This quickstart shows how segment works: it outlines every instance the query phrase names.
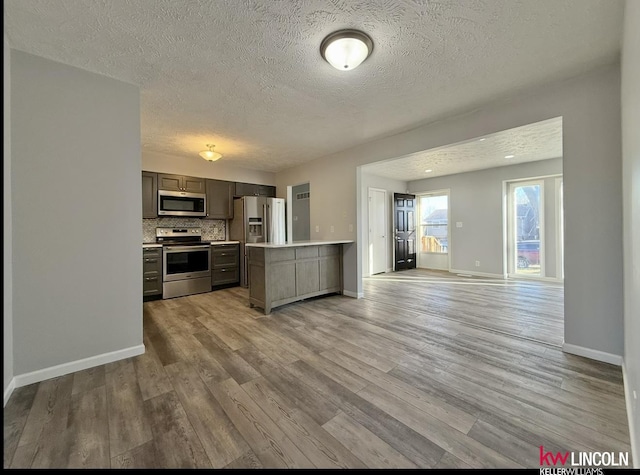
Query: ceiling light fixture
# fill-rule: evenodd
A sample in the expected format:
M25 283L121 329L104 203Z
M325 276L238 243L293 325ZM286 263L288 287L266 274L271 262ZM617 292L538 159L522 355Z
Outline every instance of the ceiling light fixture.
M514 155L507 155L503 158L508 159L514 158Z
M214 151L213 148L216 146L212 144L207 144L208 150L203 151L198 154L204 159L208 161L212 162L216 161L222 157L223 156L219 153Z
M483 138L479 139L479 141L485 141L486 139L487 138Z
M424 171L426 172L424 173L430 173L434 170L430 169L428 169Z
M344 71L351 70L360 65L371 53L373 49L373 42L370 37L361 31L349 29L334 32L327 36L322 42L320 47L320 51L323 58L336 69Z

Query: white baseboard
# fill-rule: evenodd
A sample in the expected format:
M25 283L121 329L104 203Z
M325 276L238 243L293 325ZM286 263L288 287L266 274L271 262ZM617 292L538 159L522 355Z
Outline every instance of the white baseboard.
M484 277L496 278L500 279L504 279L506 277L502 274L498 274L479 272L475 271L463 270L449 269L448 273L449 272L455 274L464 274L473 276Z
M16 383L15 378L12 378L9 384L5 390L4 393L4 402L3 407L5 407L8 401L16 386Z
M611 364L618 366L622 366L622 356L604 352L584 347L563 342L562 349L564 352L576 355Z
M386 271L386 273L389 273L393 271L393 268L387 268Z
M629 386L626 368L624 361L622 363L622 369L624 390L625 396L626 408L630 438L631 452L634 469L640 468L640 461L639 459L640 455L637 451L637 446L636 431L638 428L634 427L634 419L632 409L633 400L632 391Z
M363 292L359 292L357 293L352 291L344 290L343 291L343 295L354 298L359 299L364 297L364 293Z
M60 376L82 370L142 354L145 352L145 347L142 343L141 345L136 346L83 359L62 364L15 376L15 387L20 387Z

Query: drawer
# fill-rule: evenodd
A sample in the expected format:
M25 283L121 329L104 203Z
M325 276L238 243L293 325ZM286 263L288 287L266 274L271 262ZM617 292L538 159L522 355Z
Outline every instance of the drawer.
M306 246L304 247L296 248L296 259L317 258L319 254L318 253L318 246Z
M232 252L239 253L239 246L236 244L227 244L223 245L212 245L212 255L221 254Z
M339 245L322 245L324 246L319 246L319 254L321 257L338 255L340 252L341 246Z
M147 258L156 257L161 258L162 254L162 248L143 248L143 258Z
M162 283L160 274L155 276L147 276L143 278L143 296L155 295L162 294Z
M239 271L238 267L228 267L224 268L218 268L212 270L212 285L214 286L223 284L236 283L239 281Z
M143 258L143 274L156 273L161 273L162 267L162 259L159 257L150 256Z
M232 252L227 253L220 254L218 255L214 255L212 260L214 268L227 267L238 267L238 253Z

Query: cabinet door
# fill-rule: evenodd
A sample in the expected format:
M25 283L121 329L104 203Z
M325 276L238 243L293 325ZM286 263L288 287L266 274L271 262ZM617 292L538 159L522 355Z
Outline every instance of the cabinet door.
M260 196L272 197L276 197L276 188L275 186L265 185L258 185L258 192Z
M202 178L193 177L187 176L182 176L182 191L194 193L206 193L206 185L205 187L206 180Z
M182 188L183 177L179 175L158 174L158 190L179 191L185 191Z
M155 173L142 171L142 188L143 218L157 218L157 174Z
M257 196L259 193L259 189L257 184L244 183L236 182L235 185L235 196Z
M233 196L235 184L232 182L208 179L206 181L207 207L207 219L233 219Z

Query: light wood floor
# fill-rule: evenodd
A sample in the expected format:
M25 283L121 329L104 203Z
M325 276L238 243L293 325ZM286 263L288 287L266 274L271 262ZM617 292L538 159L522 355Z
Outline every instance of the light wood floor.
M246 289L237 288L144 304L144 355L16 389L4 411L4 467L216 467L382 467L539 467L539 446L549 451L630 451L621 373L617 367L562 353L556 345L561 337L562 287L548 284L496 285L502 281L467 280L448 275L414 271L366 279L364 299L330 296L280 307L267 317L248 307Z

